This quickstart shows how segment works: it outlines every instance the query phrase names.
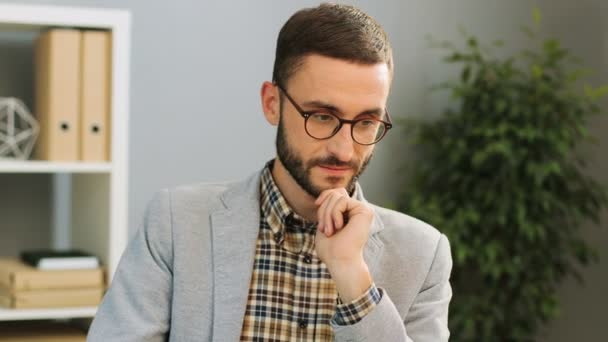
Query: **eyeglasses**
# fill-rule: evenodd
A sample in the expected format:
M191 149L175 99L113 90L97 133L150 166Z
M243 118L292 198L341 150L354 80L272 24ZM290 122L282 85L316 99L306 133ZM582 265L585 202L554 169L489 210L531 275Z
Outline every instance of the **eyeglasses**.
M310 137L320 140L325 140L330 138L337 134L345 123L351 125L351 136L354 141L362 145L371 145L380 141L392 127L392 121L387 110L385 111L387 122L373 117L368 117L352 120L343 119L328 111L304 111L293 99L281 85L276 84L278 88L282 91L290 102L304 119L305 130Z

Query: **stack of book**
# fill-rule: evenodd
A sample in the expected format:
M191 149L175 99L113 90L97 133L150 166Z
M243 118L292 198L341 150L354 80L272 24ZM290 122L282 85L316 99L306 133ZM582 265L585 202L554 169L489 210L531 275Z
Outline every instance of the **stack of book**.
M66 322L48 321L17 321L15 322L0 322L0 342L86 342L86 331Z
M104 290L104 280L103 271L95 257L77 252L34 251L22 254L22 260L15 258L0 258L0 306L16 309L51 308L79 307L84 306L97 306L101 300Z

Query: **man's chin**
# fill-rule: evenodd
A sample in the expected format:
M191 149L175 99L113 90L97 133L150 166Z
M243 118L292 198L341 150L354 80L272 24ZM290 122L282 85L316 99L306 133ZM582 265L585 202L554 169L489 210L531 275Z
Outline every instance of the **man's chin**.
M308 178L308 182L314 189L314 193L318 192L319 194L326 190L344 188L348 191L352 191L348 187L352 185L354 175L354 171L350 170L341 174L333 174L330 172L326 172L322 168L317 166L309 169Z
M313 182L314 186L322 192L326 190L341 188L346 188L351 182L351 177L344 177L328 176L324 176L321 181Z

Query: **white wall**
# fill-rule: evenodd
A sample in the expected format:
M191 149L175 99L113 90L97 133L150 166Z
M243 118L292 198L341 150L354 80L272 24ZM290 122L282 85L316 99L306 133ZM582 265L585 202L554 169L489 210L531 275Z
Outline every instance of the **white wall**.
M184 183L241 178L262 167L264 162L274 155L274 130L264 122L259 102L259 88L262 82L271 78L276 36L281 26L293 12L300 8L317 5L319 1L208 1L186 0L173 1L119 0L22 0L18 3L111 7L131 9L133 15L131 76L130 171L130 225L133 231L140 221L146 202L160 188ZM428 50L425 36L430 34L442 39L458 38L457 27L462 25L488 39L501 37L520 42L519 25L527 21L530 11L530 1L472 0L451 1L439 0L386 0L381 2L368 0L364 1L347 1L360 7L375 17L387 30L394 46L396 73L389 105L393 116L426 115L439 112L444 103L430 97L427 90L432 83L445 78L450 71L440 63L438 51ZM397 194L395 186L402 177L397 169L409 153L404 150L402 133L398 128L393 130L377 150L377 155L363 180L368 198L381 204L392 202Z

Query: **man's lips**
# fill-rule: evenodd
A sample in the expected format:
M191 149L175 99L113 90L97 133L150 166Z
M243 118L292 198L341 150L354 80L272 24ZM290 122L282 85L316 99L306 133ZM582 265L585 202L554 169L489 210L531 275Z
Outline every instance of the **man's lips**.
M318 165L321 169L327 173L335 174L340 175L344 174L352 170L352 168L348 167L327 166L324 165Z

